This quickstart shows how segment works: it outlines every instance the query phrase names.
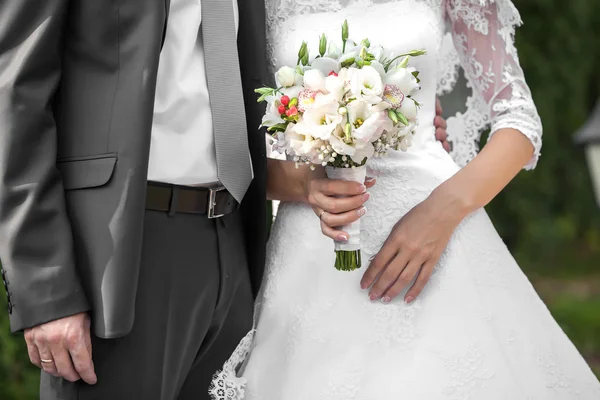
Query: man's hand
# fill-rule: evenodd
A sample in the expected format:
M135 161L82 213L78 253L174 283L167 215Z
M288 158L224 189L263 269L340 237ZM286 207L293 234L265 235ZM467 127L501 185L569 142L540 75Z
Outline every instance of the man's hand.
M82 379L89 384L95 384L97 380L92 359L92 350L90 332L90 319L86 313L80 313L25 330L25 338L31 362L53 376L60 377L72 382Z
M436 140L440 141L442 145L447 152L451 152L451 146L447 139L448 137L446 129L447 129L447 125L446 121L442 116L443 110L439 98L436 98L436 116L434 120L434 125L436 129L435 132Z

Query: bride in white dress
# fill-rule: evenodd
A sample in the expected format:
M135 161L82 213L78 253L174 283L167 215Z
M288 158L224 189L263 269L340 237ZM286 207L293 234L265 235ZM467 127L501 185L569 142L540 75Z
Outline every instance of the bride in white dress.
M459 400L600 400L600 383L545 307L496 232L482 207L523 167L534 168L541 149L541 124L519 65L513 41L514 27L520 23L520 16L510 0L267 0L269 46L274 69L296 63L296 52L303 40L312 40L311 47L316 48L320 32L335 37L343 20L348 19L351 38L380 44L397 54L425 47L428 55L411 60L420 73L422 89L415 99L422 104L419 127L409 152L394 152L388 157L369 161L369 172L377 177L362 222L361 240L364 262L375 257L372 263L352 273L334 270L333 241L321 233L320 220L309 206L297 203L281 204L268 247L267 271L257 303L255 326L214 380L211 393L215 399L274 400ZM455 151L449 156L434 138L435 96L452 88L460 60L473 90L466 112L449 119L447 127ZM479 131L490 122L493 138L475 158ZM413 287L411 281L416 273L419 277Z

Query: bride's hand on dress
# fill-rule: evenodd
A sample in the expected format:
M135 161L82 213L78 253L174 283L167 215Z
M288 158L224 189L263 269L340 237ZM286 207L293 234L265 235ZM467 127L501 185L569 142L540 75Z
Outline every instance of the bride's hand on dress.
M367 202L370 196L366 190L374 185L377 181L373 178L367 178L364 185L356 182L328 179L323 169L318 168L313 174L312 179L308 180L305 186L305 197L315 213L321 221L321 229L323 234L337 241L343 242L349 240L349 234L339 229L339 227L347 225L357 220L366 213L366 209L363 203Z
M384 303L388 303L395 298L415 280L413 284L404 297L405 303L411 303L422 291L429 279L436 264L447 245L454 230L467 213L466 208L461 205L460 199L440 190L435 190L426 200L416 206L401 218L395 226L379 252L372 260L361 281L361 287L364 291L370 287L369 298L372 302L380 299Z

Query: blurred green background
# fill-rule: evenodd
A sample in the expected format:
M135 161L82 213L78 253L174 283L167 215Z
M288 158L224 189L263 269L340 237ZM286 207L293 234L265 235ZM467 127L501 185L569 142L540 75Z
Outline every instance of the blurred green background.
M563 0L514 0L526 24L518 31L517 42L521 61L544 125L544 141L541 160L534 172L521 174L487 209L501 235L562 327L600 377L600 209L595 203L583 151L572 144L572 135L588 118L593 107L600 97L600 0L575 0L568 3ZM37 398L38 376L36 369L30 366L22 336L10 336L4 292L0 290L0 400L25 400Z

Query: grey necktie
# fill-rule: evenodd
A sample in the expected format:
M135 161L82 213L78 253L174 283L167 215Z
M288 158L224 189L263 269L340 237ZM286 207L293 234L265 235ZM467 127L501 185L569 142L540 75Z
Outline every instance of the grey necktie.
M241 202L252 180L253 175L248 143L248 138L238 55L233 5L233 0L201 0L202 17L201 21L206 74L212 114L218 177L220 181L239 203Z

